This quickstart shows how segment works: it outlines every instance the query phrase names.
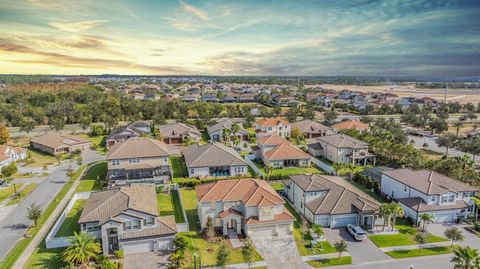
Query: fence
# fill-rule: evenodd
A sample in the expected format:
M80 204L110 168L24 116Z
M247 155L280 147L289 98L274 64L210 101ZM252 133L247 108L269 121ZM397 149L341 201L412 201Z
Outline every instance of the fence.
M178 184L174 184L174 192L175 190L178 194L179 200L180 200L180 204L183 216L184 216L185 223L178 223L176 224L177 232L188 232L189 230L189 224L188 220L183 203L180 190Z
M249 154L251 155L245 155L245 157L244 158L247 163L254 171L261 179L264 175L255 164L252 160L256 159L254 154Z
M330 166L316 158L313 158L311 159L312 163L313 163L319 167L323 170L332 175L336 175L336 173L333 167Z
M73 237L69 236L65 237L55 237L55 236L63 223L65 219L77 200L82 199L88 199L90 195L90 192L81 192L79 193L75 193L70 201L65 208L61 214L48 234L45 240L45 244L47 249L53 248L66 247L71 245L69 239Z

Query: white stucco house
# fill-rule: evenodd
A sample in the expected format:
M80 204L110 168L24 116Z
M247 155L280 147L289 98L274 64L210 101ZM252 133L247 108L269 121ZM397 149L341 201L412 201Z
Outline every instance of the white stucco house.
M27 153L26 149L18 147L8 146L2 146L4 145L0 146L0 168L8 165L11 163L27 158Z
M277 135L282 137L287 138L291 136L291 129L292 127L288 120L284 118L278 117L276 118L267 118L259 120L255 122L255 126L257 134L257 138L265 135Z
M477 188L471 186L451 178L430 170L415 170L408 168L404 168L387 171L383 171L381 179L381 190L384 195L399 202L404 210L406 216L417 221L420 214L425 213L433 215L436 223L452 222L458 219L462 219L466 217L468 213L475 212L475 205L471 199L478 192Z

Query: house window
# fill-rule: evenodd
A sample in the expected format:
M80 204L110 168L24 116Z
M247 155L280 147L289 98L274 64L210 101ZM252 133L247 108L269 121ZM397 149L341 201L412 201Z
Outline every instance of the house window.
M216 210L216 202L211 202L211 208L212 210Z
M448 201L449 203L453 203L455 199L455 195L452 195L448 197Z
M194 174L194 169L191 169L190 172L192 174Z
M140 229L140 221L127 221L129 222L125 222L125 230L136 230Z
M303 208L303 203L302 201L300 207Z
M431 199L432 202L435 202L436 200L436 196L432 196Z
M394 191L391 192L391 196L393 199L394 195Z
M407 187L408 186L404 185L404 192L407 192Z
M463 198L466 198L473 197L473 193L471 192L464 192L463 194Z
M119 165L120 164L120 160L112 160L112 165Z
M154 224L154 218L149 218L145 219L145 226L153 226Z
M90 232L98 231L99 229L99 225L98 225L95 223L86 223L85 226L85 231Z

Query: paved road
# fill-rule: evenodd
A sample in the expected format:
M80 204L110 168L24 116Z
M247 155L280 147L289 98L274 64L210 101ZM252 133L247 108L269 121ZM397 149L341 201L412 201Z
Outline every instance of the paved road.
M446 152L446 148L444 147L439 147L436 143L436 137L422 137L408 135L409 142L411 140L415 141L415 146L419 148L422 148L424 143L428 143L428 148L426 149L443 154L447 153ZM454 148L449 148L448 155L453 156L457 156L461 157L465 155L466 153L458 150ZM476 162L480 164L480 158L476 158ZM467 153L468 156L473 160L473 156L472 155Z
M71 162L65 162L58 166L39 185L24 201L17 205L9 207L5 214L2 214L0 221L0 236L1 240L0 247L0 260L2 260L18 240L22 238L27 229L32 223L26 216L27 208L34 202L45 208L53 199L67 181L66 170L69 166ZM84 153L84 163L88 163L104 159L106 156L100 155L93 151L88 151ZM71 164L74 169L79 168L75 161Z

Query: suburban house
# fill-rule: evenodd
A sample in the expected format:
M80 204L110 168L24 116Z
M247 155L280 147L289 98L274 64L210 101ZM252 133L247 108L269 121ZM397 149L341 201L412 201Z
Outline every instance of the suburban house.
M90 148L92 142L88 140L80 138L76 136L68 135L55 132L51 132L41 136L35 137L30 140L30 144L32 148L46 153L51 155L55 155L65 153L72 153L73 151L80 150L82 151Z
M217 141L223 141L223 130L227 129L231 130L234 123L232 120L228 119L221 119L218 123L207 127L207 132L212 140ZM239 137L240 141L248 141L248 136L249 132L245 129L244 129L240 123L237 123L240 127L238 132L234 135L238 137Z
M14 162L27 158L27 153L26 149L19 147L7 146L3 145L1 146L0 147L0 168Z
M240 176L245 176L248 172L248 166L246 162L235 150L217 142L211 142L206 144L201 145L197 143L189 146L183 152L184 158L189 177L219 177Z
M150 122L146 121L137 121L119 128L115 129L106 139L106 144L109 149L114 144L122 142L132 137L138 137L146 135L151 134L151 126Z
M348 119L349 120L344 120L338 123L332 125L331 127L338 131L341 130L345 130L352 129L361 131L365 131L368 130L369 126L369 125L356 120Z
M255 127L257 132L257 136L260 137L264 135L269 135L274 134L285 138L290 137L291 133L291 125L288 121L287 119L279 117L275 118L266 118L255 122Z
M471 198L477 193L478 189L436 172L429 170L413 170L409 168L403 168L382 172L381 185L381 190L384 195L399 202L403 208L406 216L418 221L419 214L426 213L434 216L436 223L452 222L458 219L466 218L468 213L475 212L475 205Z
M332 135L336 133L334 129L331 128L317 122L310 120L306 119L308 120L304 120L296 122L291 124L292 125L292 129L296 128L300 130L305 136L306 139L310 139L322 136Z
M351 163L357 165L362 165L375 164L375 155L368 152L368 143L362 141L344 134L336 134L334 135L319 137L313 142L308 145L308 152L316 157L322 157L332 162L347 163Z
M159 216L159 211L157 207L157 203L155 185L151 184L132 184L129 186L123 186L101 191L95 191L91 193L81 214L78 222L82 231L94 236L100 240L104 255L113 255L115 250L122 250L127 254L147 252L152 252L170 248L174 237L176 233L176 225L174 216Z
M370 230L374 227L376 218L380 205L376 200L340 177L315 174L316 175L292 175L289 179L284 181L284 191L288 200L292 203L295 210L303 215L311 222L326 227L336 228L345 226L348 224L367 226Z
M302 150L297 147L289 141L281 136L275 135L267 135L269 136L264 136L257 139L257 144L259 149L256 152L256 159L261 160L265 165L269 165L274 168L289 167L306 167L311 165L311 156Z
M221 230L224 235L232 232L257 238L262 237L283 236L291 234L294 218L290 212L284 206L285 201L282 198L266 181L255 179L238 179L236 180L224 180L198 185L195 188L197 196L197 211L200 223L202 229L205 229L208 217L212 218L212 223L214 227Z
M132 182L146 182L165 183L171 179L171 168L169 164L169 152L167 147L164 142L145 137L133 137L123 142L118 143L111 147L107 156L108 168L107 179L116 184L124 184Z
M196 127L182 123L171 123L173 124L168 124L160 127L159 130L160 135L166 144L180 144L185 143L189 138L191 142L198 142L201 138L201 133Z

